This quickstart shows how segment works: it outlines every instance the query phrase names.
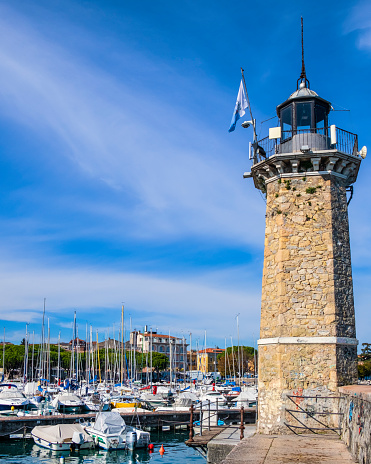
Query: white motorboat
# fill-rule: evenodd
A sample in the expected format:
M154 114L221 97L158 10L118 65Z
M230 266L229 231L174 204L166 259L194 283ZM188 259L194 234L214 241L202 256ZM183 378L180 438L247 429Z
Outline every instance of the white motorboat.
M200 394L199 399L203 406L208 404L209 402L217 404L218 407L224 407L227 405L227 401L225 397L219 392L217 391L208 390Z
M127 449L142 448L147 447L150 442L150 434L138 428L127 426L126 425L124 420L118 412L114 411L108 412L99 412L96 416L95 424L85 427L85 431L93 438L98 447L108 450Z
M236 399L236 407L239 408L243 407L246 408L256 407L257 403L258 394L258 390L256 386L248 386L250 387L245 387L245 389L240 393Z
M93 439L83 428L80 424L58 424L60 425L46 426L37 426L32 429L31 434L34 440L35 444L53 451L79 450L95 448L95 445Z
M102 400L98 394L95 394L90 396L84 397L82 398L83 404L83 410L85 411L92 412L105 411L109 411L110 409L110 402L107 400Z
M175 399L173 404L169 405L170 406L161 407L161 406L155 410L158 411L189 411L190 408L192 404L196 404L199 401L197 396L193 393L189 392L181 392Z
M22 392L18 390L17 386L13 384L0 384L0 388L3 388L0 392L0 413L4 414L16 412L20 410L26 410L29 406L29 401Z
M84 404L80 398L70 393L63 393L56 396L52 402L52 405L57 408L60 412L65 413L77 413L81 412L82 408L83 408Z

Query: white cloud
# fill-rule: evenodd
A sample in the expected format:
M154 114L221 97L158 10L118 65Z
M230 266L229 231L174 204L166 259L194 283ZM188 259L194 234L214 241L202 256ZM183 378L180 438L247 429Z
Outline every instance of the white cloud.
M160 62L155 65L144 55L135 56L135 66L132 60L132 52L119 43L114 44L121 53L121 73L127 73L128 78L122 80L114 73L86 61L75 51L49 41L35 30L33 26L10 10L3 8L0 23L0 106L7 116L31 128L44 142L44 149L52 150L56 169L66 155L86 175L106 184L118 194L132 199L113 214L124 216L129 221L133 235L148 238L167 236L199 235L233 239L239 242L254 244L259 243L259 235L249 219L252 213L262 213L263 205L256 206L257 196L251 195L252 185L242 181L242 152L232 157L225 137L212 127L215 104L223 100L213 81L189 82L171 69L171 76L167 82L167 95L156 96L149 86L140 85L149 68L156 73L152 79L167 76L169 65ZM191 114L173 98L183 91L187 96L203 90L204 105L209 114ZM106 204L90 206L108 214L114 210ZM90 207L83 199L71 207ZM45 154L33 154L41 162ZM207 87L215 87L211 93Z
M86 321L102 327L112 327L113 322L119 322L121 313L121 301L125 301L126 315L132 314L134 324L140 327L147 323L165 330L189 333L202 334L205 329L213 339L226 337L235 331L234 315L241 313L241 332L247 337L258 333L258 323L260 316L260 288L257 284L261 276L254 276L245 267L226 269L217 273L200 273L191 277L162 277L141 273L104 271L88 268L72 269L50 268L40 267L37 263L23 262L9 262L1 261L0 266L0 280L2 284L2 296L0 304L0 319L22 322L41 322L44 296L46 299L47 317L50 317L54 338L59 327L70 328L72 323L56 322L60 317L73 319L73 311L77 311L79 321ZM245 285L241 284L241 273L247 278ZM233 283L238 280L239 284Z
M360 49L371 49L371 6L369 1L365 0L361 0L352 8L350 13L346 20L344 25L344 29L345 33L348 33L356 31L358 34L357 44Z

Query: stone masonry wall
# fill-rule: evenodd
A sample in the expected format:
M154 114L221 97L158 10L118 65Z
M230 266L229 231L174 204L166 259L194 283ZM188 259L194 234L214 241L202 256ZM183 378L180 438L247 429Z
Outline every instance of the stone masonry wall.
M267 206L260 338L295 337L355 337L354 307L346 197L345 187L336 177L328 175L308 176L279 178L267 184ZM287 401L287 394L297 393L303 395L309 392L325 396L336 395L338 385L354 383L356 379L356 347L331 344L271 344L259 346L259 430L264 433L276 433L283 430L283 422L292 420L284 411ZM325 409L336 407L326 404Z
M339 389L342 398L340 402L341 424L341 436L356 461L361 464L371 464L371 386L363 385L350 385Z

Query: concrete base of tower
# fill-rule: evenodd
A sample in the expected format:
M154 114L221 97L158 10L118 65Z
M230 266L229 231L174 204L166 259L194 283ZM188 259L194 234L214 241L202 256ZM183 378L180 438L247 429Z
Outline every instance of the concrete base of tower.
M339 427L339 401L338 386L356 383L357 379L356 358L356 339L336 339L336 337L324 338L321 344L314 340L310 343L304 338L301 343L293 343L291 338L259 340L259 387L258 410L258 433L273 434L292 433L293 430L302 431L301 427L307 427L314 430L318 429L335 428Z

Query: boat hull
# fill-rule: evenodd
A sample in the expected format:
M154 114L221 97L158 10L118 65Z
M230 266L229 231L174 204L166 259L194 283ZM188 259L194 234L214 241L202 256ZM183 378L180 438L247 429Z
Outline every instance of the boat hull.
M91 449L95 447L94 442L86 442L79 445L76 444L71 441L67 442L59 443L57 442L53 443L46 440L42 438L36 436L31 433L32 436L36 445L54 451L61 451L78 450Z

